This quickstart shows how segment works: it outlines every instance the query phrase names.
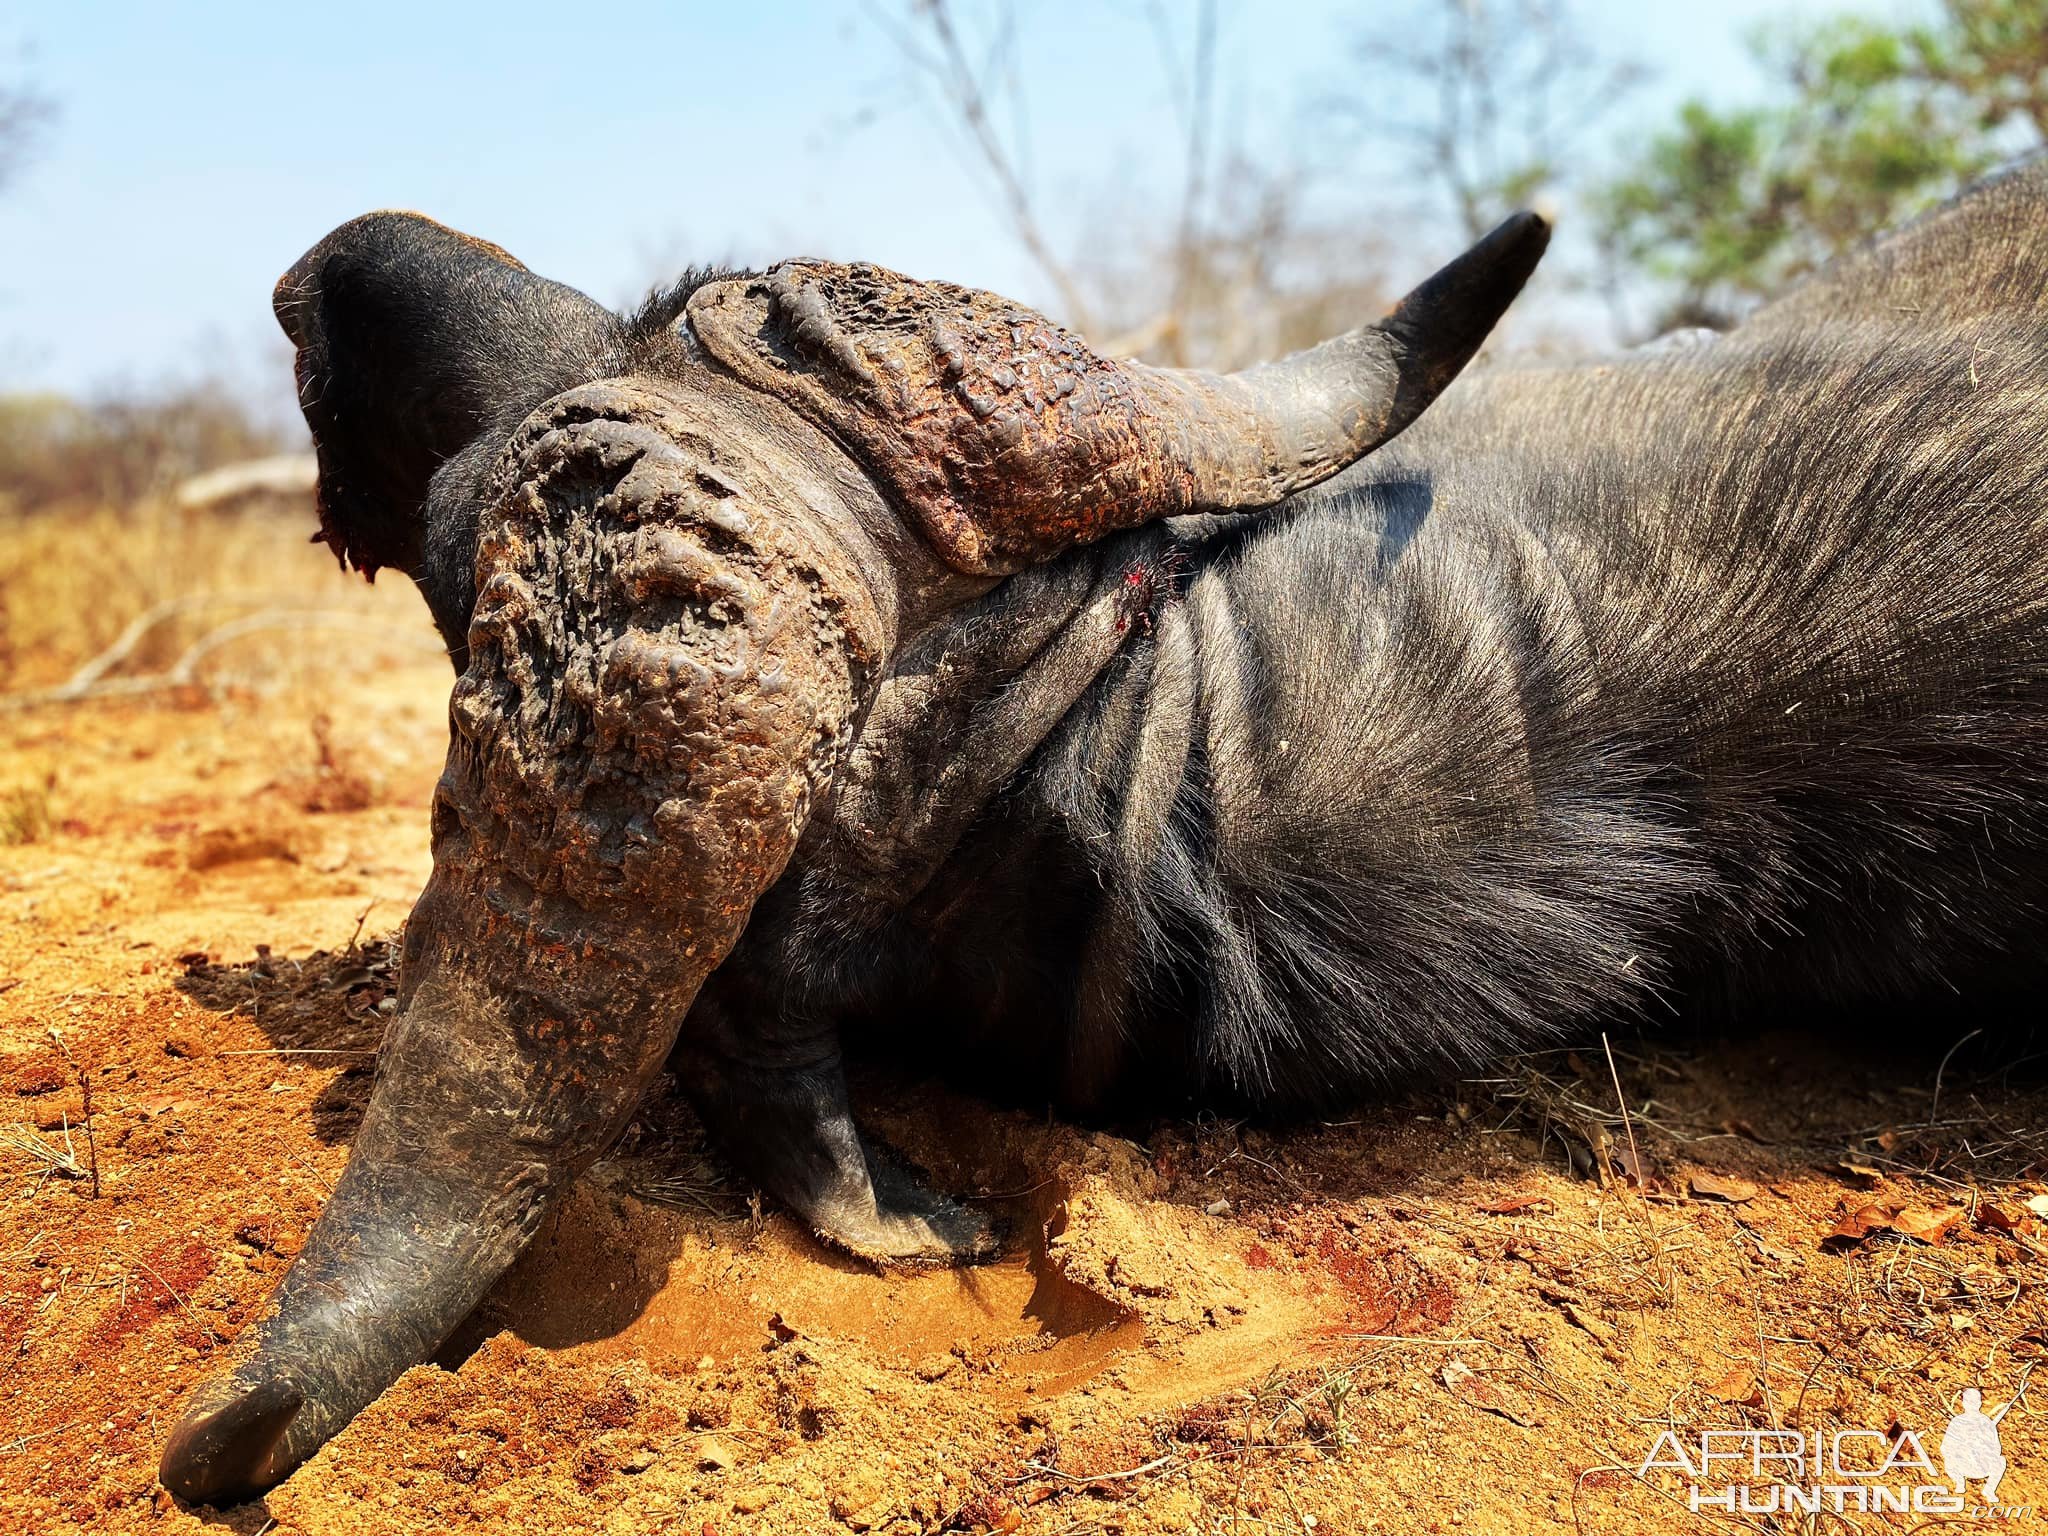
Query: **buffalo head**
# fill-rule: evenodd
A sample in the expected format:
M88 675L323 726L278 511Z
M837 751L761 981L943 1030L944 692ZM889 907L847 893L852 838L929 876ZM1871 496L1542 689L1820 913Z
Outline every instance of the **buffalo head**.
M889 658L924 625L1010 574L1105 534L1176 513L1264 507L1336 473L1411 422L1471 357L1540 258L1548 229L1530 214L1511 219L1374 324L1279 363L1225 377L1106 360L1042 316L1000 298L866 266L805 261L697 282L631 323L484 244L412 214L379 213L343 225L290 269L275 293L321 464L321 536L347 565L402 569L420 583L457 663L449 755L433 809L434 872L406 927L401 1005L349 1163L303 1253L254 1326L254 1352L195 1397L164 1452L163 1481L184 1498L226 1503L274 1484L450 1333L527 1243L552 1198L621 1130L694 1000L784 866L852 741ZM908 1219L871 1236L876 1252L907 1257L952 1251L945 1234Z

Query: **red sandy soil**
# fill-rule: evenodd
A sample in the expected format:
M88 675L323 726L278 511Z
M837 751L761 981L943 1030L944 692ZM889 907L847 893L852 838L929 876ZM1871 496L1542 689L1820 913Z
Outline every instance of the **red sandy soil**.
M1626 1126L1600 1045L1514 1064L1499 1079L1289 1130L1212 1119L1091 1130L873 1072L856 1089L875 1126L950 1189L992 1201L1012 1236L1000 1263L957 1273L881 1274L828 1252L720 1172L668 1084L438 1361L417 1367L263 1503L224 1513L177 1506L153 1477L162 1438L189 1389L234 1356L240 1329L289 1263L347 1155L395 980L388 939L427 872L426 801L441 754L446 672L422 664L326 696L322 746L303 700L253 697L0 715L0 789L47 795L49 824L0 852L0 1133L0 1382L0 1530L640 1532L1476 1532L1912 1528L1913 1515L1788 1522L1689 1511L1680 1474L1637 1471L1663 1429L1915 1430L1932 1458L1961 1388L1980 1383L1992 1408L2018 1396L2048 1340L2044 1308L2043 1093L1975 1048L1942 1056L1784 1036L1674 1049L1616 1041ZM2025 1396L2001 1424L2011 1470L2000 1501L2048 1504L2048 1423ZM93 1178L53 1170L21 1141L67 1142Z

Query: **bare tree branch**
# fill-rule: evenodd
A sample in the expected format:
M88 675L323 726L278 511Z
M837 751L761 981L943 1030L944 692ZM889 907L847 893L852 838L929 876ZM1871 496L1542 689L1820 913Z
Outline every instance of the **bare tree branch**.
M1514 206L1570 181L1570 162L1586 131L1642 78L1635 64L1605 57L1590 45L1567 0L1416 0L1405 21L1377 25L1355 50L1362 85L1329 102L1331 114L1363 137L1404 146L1409 169L1439 189L1468 239L1476 239ZM1416 86L1424 92L1423 111L1418 117L1386 104L1413 95ZM1419 38L1410 45L1388 39Z
M991 177L1017 238L1060 295L1069 324L1086 333L1093 319L1085 296L1043 233L1030 195L1012 155L995 128L983 76L969 63L946 0L913 0L913 20L927 32L934 47L932 54L915 47L903 50L907 59L925 71L941 89ZM1006 8L997 36L1013 25Z
M55 115L54 103L21 81L0 81L0 190L4 190L27 162L36 147L39 136Z
M1215 0L1198 0L1195 43L1187 93L1186 127L1187 133L1186 168L1175 264L1175 279L1168 312L1177 322L1186 316L1198 274L1203 203L1206 185L1213 111L1217 18ZM1178 367L1188 363L1185 327L1176 323L1167 333L1171 361Z
M1138 355L1177 366L1233 367L1275 356L1348 328L1383 304L1375 243L1351 231L1311 227L1304 217L1306 174L1295 160L1257 165L1219 141L1218 76L1227 55L1219 0L1147 0L1143 7L1185 154L1177 210L1132 212L1125 196L1108 218L1133 220L1127 233L1104 239L1102 222L1080 253L1064 257L1053 247L1024 171L1030 142L1018 12L1006 3L995 14L993 38L970 49L960 22L963 11L944 0L907 0L894 15L871 10L884 34L914 70L938 84L945 109L990 174L1021 245L1056 287L1067 320L1112 355ZM1007 141L994 128L999 118L1016 124ZM1149 233L1162 226L1172 231L1165 240Z

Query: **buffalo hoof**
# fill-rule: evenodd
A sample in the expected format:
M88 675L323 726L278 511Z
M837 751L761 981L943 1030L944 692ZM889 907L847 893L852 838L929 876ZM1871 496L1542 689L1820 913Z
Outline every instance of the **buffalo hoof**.
M989 1218L965 1205L932 1191L870 1143L868 1149L873 1191L869 1200L822 1203L809 1213L820 1239L859 1258L876 1263L901 1266L945 1266L983 1263L997 1256L998 1237Z

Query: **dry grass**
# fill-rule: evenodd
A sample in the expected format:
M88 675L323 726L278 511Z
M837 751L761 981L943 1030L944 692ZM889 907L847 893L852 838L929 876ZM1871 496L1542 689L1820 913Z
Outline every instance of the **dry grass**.
M30 1127L17 1125L0 1129L0 1147L22 1158L39 1176L39 1181L54 1175L81 1180L90 1178L90 1166L75 1144L68 1121L61 1129L62 1144L52 1141Z
M46 776L45 782L7 789L0 793L0 847L23 846L41 841L51 830L50 793L54 786L54 776Z
M61 685L119 641L128 642L104 681L146 679L189 657L186 682L203 687L314 687L339 664L368 665L437 644L419 599L403 577L387 576L375 588L339 571L326 549L307 542L315 520L310 506L191 512L152 499L127 507L73 508L0 520L0 694L16 696ZM153 621L128 634L145 615Z
M416 675L442 651L422 600L403 575L388 574L375 587L339 570L326 549L307 540L316 520L310 503L190 513L161 501L0 516L0 753L0 849L62 841L82 829L88 771L70 766L80 749L98 755L111 708L121 700L168 709L161 743L184 754L215 729L235 734L258 724L277 744L277 786L305 813L354 812L387 800L394 765L408 759L390 720L361 707L363 680ZM154 744L133 750L138 760L157 758Z

